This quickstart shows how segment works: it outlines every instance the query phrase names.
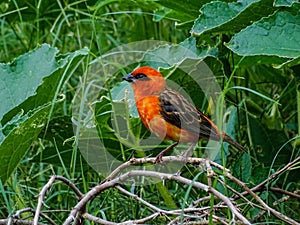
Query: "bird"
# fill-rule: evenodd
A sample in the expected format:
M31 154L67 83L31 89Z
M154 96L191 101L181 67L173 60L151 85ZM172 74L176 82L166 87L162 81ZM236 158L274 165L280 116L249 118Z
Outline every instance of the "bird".
M147 66L143 66L133 70L134 71L121 78L130 83L132 87L136 106L139 116L148 130L156 135L162 140L172 140L174 143L159 153L154 162L161 162L164 154L172 149L180 143L192 143L186 152L186 153L191 151L199 140L203 138L218 141L222 140L230 144L240 151L245 151L243 146L230 137L224 132L221 133L216 125L203 113L192 104L182 95L178 92L168 87L166 81L161 73L152 67Z

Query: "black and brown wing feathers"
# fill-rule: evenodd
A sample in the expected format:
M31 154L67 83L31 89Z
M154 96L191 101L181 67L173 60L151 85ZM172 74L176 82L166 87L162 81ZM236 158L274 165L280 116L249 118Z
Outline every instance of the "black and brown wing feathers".
M177 92L166 87L160 95L161 109L161 114L166 121L180 128L188 131L199 136L199 138L207 138L212 139L218 141L220 140L220 136L216 127L212 123L204 114L199 111L181 95Z

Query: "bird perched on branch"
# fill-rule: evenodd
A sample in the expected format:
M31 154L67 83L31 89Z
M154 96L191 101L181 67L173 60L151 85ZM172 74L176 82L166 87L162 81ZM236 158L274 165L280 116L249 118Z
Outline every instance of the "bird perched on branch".
M191 147L187 150L189 151L193 148L199 139L204 138L218 141L222 140L229 143L239 150L245 151L243 147L225 133L221 133L215 124L206 116L194 106L184 97L179 93L167 87L166 82L161 73L150 67L145 66L136 69L129 74L123 77L123 80L130 82L132 86L137 109L141 119L146 128L156 135L161 139L166 139L173 140L175 143L165 149L157 156L156 161L157 162L161 161L164 154L175 147L179 142L192 143Z

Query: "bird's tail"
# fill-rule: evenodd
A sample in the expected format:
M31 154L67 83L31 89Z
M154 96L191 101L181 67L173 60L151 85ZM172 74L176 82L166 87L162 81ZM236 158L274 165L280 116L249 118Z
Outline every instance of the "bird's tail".
M224 141L230 144L236 148L241 151L246 152L244 147L229 136L225 134L224 136L223 134L223 141Z

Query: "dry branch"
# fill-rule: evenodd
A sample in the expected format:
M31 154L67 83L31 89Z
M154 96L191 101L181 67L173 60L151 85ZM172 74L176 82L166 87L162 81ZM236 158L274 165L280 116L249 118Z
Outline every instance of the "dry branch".
M77 187L70 181L66 178L61 176L55 175L53 176L52 176L45 186L44 186L39 194L38 199L38 203L34 218L33 223L33 225L38 225L39 221L39 218L41 214L41 210L43 205L43 200L46 193L52 186L55 181L55 180L59 180L63 182L73 190L79 199L82 197L83 197L83 195ZM47 220L53 225L52 220Z
M10 224L17 225L32 225L33 223L33 221L31 220L27 220L17 219L11 218L13 219L7 218L9 219L0 219L0 225L6 225ZM48 224L42 223L38 223L38 225L46 225Z

